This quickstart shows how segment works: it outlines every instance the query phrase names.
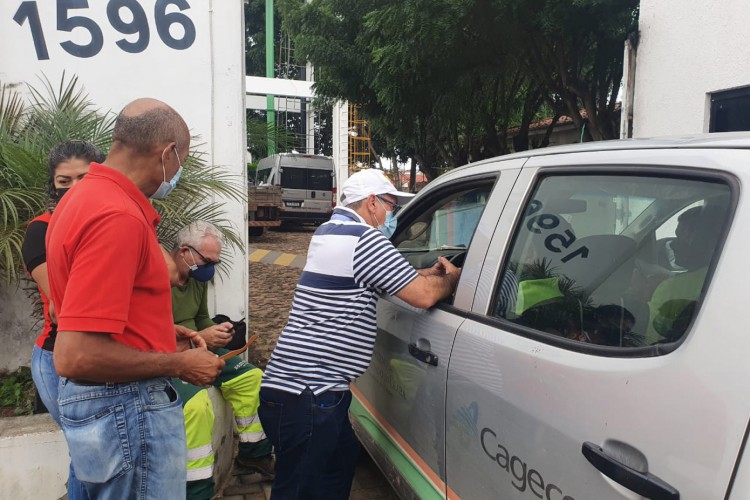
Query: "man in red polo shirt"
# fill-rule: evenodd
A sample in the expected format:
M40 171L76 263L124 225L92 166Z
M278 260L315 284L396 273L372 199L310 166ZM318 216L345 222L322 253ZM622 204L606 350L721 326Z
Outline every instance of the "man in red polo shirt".
M165 262L154 231L160 219L147 198L164 198L174 187L182 170L181 159L187 156L190 138L187 126L176 110L155 99L139 99L127 105L117 118L110 152L102 165L93 163L88 174L61 202L50 222L47 237L48 270L52 300L58 311L58 336L53 360L61 379L58 399L61 422L76 473L92 498L184 499L186 448L181 402L167 377L177 377L196 385L207 385L219 374L224 362L205 349L192 349L177 353L175 330L172 319L170 285Z

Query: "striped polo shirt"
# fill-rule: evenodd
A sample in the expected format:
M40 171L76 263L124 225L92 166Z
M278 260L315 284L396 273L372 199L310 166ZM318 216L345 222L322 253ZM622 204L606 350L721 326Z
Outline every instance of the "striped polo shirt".
M394 295L419 276L415 270L380 231L371 227L354 211L345 207L337 207L330 220L319 227L312 237L307 256L307 261L297 285L287 325L282 332L263 377L263 387L299 394L308 387L316 394L331 390L347 390L350 382L364 373L371 361L376 334L376 307L378 295L383 292Z

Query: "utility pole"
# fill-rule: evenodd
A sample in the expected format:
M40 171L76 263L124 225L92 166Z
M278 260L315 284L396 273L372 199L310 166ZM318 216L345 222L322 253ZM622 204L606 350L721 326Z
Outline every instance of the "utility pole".
M266 78L275 78L274 49L274 4L273 0L266 0L265 5L265 14L266 38L265 42L266 68ZM276 134L275 111L274 106L275 96L268 93L267 99L268 149L268 156L274 155L276 151Z

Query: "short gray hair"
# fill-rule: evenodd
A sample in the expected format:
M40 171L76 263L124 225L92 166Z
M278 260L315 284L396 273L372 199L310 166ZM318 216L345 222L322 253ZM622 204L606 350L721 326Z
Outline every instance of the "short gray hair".
M179 230L176 237L175 249L185 246L191 246L195 248L199 248L203 240L208 237L212 237L216 239L220 246L223 246L223 237L220 231L213 224L199 220L188 225Z
M366 198L364 199L353 202L349 204L344 204L344 206L352 210L359 210L359 209L367 199Z

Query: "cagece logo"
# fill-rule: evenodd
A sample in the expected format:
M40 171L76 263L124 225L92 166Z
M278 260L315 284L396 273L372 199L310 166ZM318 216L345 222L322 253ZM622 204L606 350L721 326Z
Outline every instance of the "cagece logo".
M525 492L527 488L536 496L547 500L576 500L572 497L564 495L560 488L553 483L546 483L541 473L531 468L527 469L527 464L519 457L511 454L506 447L499 443L497 434L491 429L484 427L480 434L480 440L483 451L488 457L500 467L512 475L511 482L518 491Z

